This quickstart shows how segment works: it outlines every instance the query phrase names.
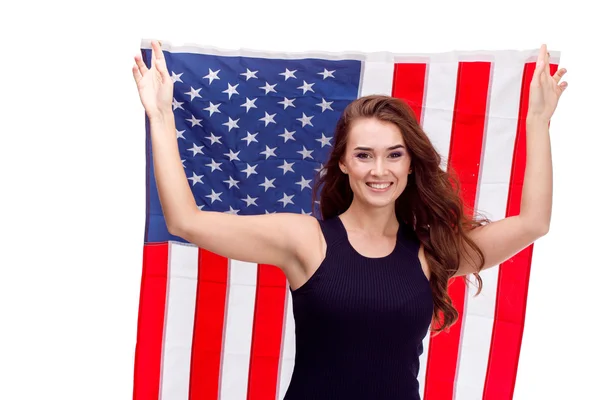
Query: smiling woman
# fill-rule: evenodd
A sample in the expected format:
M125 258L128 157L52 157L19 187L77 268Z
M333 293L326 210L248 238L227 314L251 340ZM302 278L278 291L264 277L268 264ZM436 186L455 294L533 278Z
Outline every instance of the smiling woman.
M275 265L284 272L291 288L296 329L296 354L293 373L285 399L419 399L419 358L423 351L423 340L433 319L435 332L448 328L457 320L457 313L448 294L448 282L452 277L473 274L481 285L480 271L501 263L546 233L550 222L552 190L552 175L548 123L567 84L559 82L566 69L550 75L547 48L542 45L531 84L527 120L527 162L520 213L494 222L476 218L463 204L458 181L452 172L441 169L441 159L407 102L388 96L366 96L353 101L344 111L336 127L333 150L313 190L314 204L319 199L321 219L292 213L260 215L235 215L198 209L180 160L172 108L173 84L159 43L152 42L152 65L149 70L138 55L132 72L150 124L155 176L161 205L169 232L205 249L230 259Z

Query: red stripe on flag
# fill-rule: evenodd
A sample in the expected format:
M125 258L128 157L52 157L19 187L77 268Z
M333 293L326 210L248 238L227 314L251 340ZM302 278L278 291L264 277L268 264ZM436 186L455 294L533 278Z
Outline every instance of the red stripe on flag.
M143 248L143 254L142 275L138 316L138 328L135 358L133 400L158 400L160 388L162 355L163 335L165 319L165 308L167 285L169 246L167 242L157 244L145 244Z
M279 268L270 265L258 264L257 286L253 332L250 359L248 390L248 400L269 399L276 399L284 319L284 311L286 299L286 277Z
M396 63L394 67L394 72L392 90L392 97L403 99L408 103L415 113L419 123L421 123L423 107L423 101L425 90L427 64L423 63Z
M460 180L461 192L466 212L470 214L475 204L479 175L486 116L491 66L490 62L461 62L458 67L457 86L450 146L448 161L448 166L456 172ZM450 280L448 291L453 303L459 314L459 318L449 331L430 337L427 371L424 393L424 399L439 400L449 400L453 398L458 362L458 358L464 312L466 290L464 277Z
M198 262L199 266L196 301L196 307L191 354L189 400L218 399L220 377L226 302L228 274L228 259L205 250L199 248Z
M495 315L483 399L488 400L512 400L515 385L524 326L533 244L499 266L499 271ZM519 215L526 160L526 120L529 98L529 88L535 67L535 63L526 63L523 75L519 116L508 197L506 217ZM551 63L550 70L551 74L555 73L558 66Z

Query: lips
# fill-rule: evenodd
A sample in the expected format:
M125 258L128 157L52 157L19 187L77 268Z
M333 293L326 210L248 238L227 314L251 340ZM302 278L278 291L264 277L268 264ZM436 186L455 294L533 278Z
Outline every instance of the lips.
M393 183L389 182L367 182L367 185L372 188L380 190L388 188Z

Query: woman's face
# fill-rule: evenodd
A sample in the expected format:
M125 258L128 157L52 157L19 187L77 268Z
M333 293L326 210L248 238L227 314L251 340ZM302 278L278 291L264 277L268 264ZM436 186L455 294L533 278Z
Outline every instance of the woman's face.
M349 176L349 182L354 194L355 200L373 207L380 207L393 206L396 200L401 194L406 186L411 165L411 160L400 130L396 125L373 118L366 118L355 121L352 125L348 135L345 155L339 164L341 170Z

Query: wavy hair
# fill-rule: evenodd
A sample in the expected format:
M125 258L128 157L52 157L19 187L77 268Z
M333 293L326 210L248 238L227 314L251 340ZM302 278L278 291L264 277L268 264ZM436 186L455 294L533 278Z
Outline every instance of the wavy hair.
M449 165L446 172L441 167L441 157L420 125L411 107L404 100L382 95L370 95L355 100L346 107L337 123L334 135L334 145L329 158L316 180L313 192L313 210L316 216L317 203L322 218L326 219L337 216L348 209L353 198L348 176L340 171L339 162L345 154L349 131L354 121L364 118L372 118L393 123L400 129L412 162L413 173L408 176L407 186L396 201L395 209L397 219L412 228L417 238L423 245L431 276L429 281L433 296L434 309L432 333L436 334L451 327L459 317L448 293L449 280L457 270L463 256L462 250L468 245L480 259L474 263L477 269L474 274L479 286L476 296L481 292L482 282L479 273L484 263L484 254L466 234L469 230L488 222L486 218L475 218L476 214L463 203L460 194L460 181Z

